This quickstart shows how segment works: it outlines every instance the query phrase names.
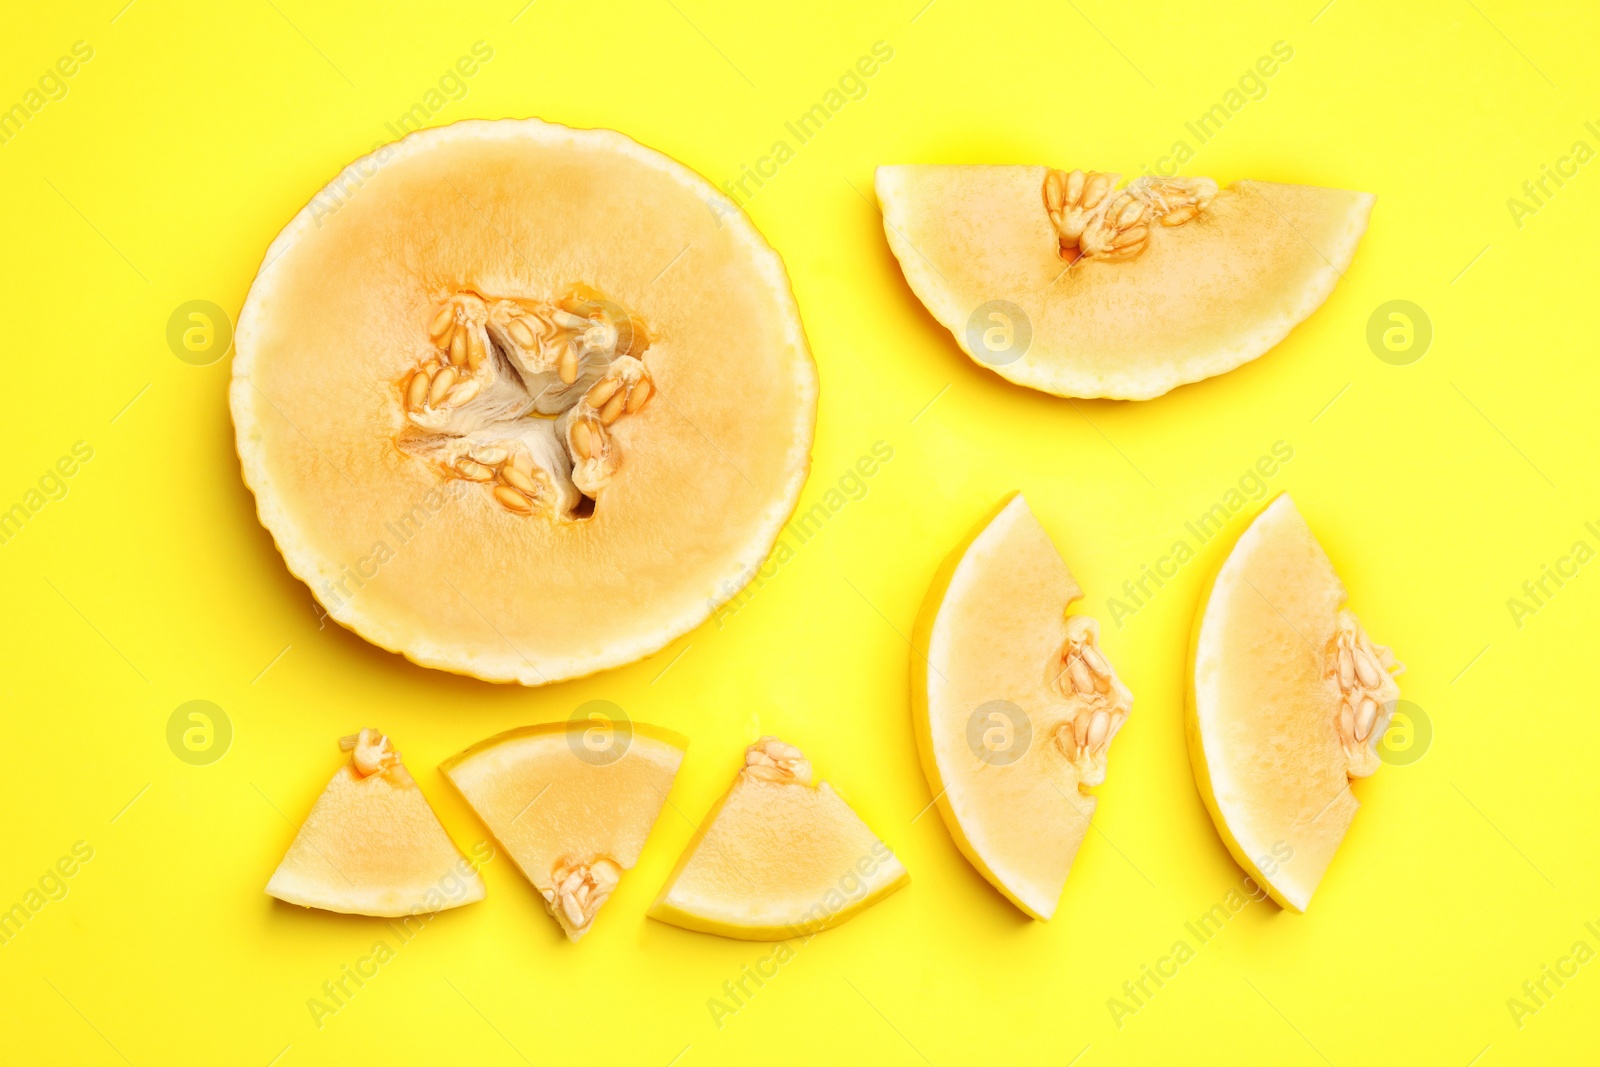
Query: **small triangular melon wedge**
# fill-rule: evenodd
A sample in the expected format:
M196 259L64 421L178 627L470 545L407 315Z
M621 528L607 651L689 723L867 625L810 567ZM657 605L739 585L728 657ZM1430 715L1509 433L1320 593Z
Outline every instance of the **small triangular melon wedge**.
M1145 399L1236 367L1265 353L1324 302L1351 262L1374 202L1371 194L1311 186L1242 180L1222 190L1208 178L1138 178L1118 190L1119 175L1055 171L1042 166L905 166L879 166L875 181L887 238L913 292L974 360L1017 384L1063 396Z
M672 731L636 722L597 728L587 721L561 721L518 728L487 739L442 763L442 769L544 899L547 908L572 942L589 932L600 909L619 883L622 873L634 866L669 794L685 753L687 739Z
M1242 533L1202 598L1192 637L1187 708L1187 740L1198 788L1223 841L1240 865L1284 908L1303 913L1345 835L1359 805L1349 787L1351 778L1371 775L1379 765L1376 749L1390 722L1400 690L1391 675L1400 669L1388 648L1374 644L1345 604L1347 594L1329 559L1288 494L1280 494Z
M799 749L768 735L747 749L744 765L727 794L713 807L649 911L650 917L688 929L744 940L773 941L815 933L844 922L907 884L910 877L896 856L826 782L813 782L812 767Z
M933 581L913 632L912 685L914 730L922 765L938 808L957 845L974 867L1011 902L1036 920L1053 916L1070 868L1088 830L1098 800L1085 787L1104 783L1109 745L1131 711L1132 696L1099 646L1097 621L1065 610L1084 594L1020 493L1013 493L950 554Z
M474 867L453 843L387 737L371 728L340 740L340 748L351 753L351 760L339 769L318 798L266 888L267 893L289 903L335 912L392 917L439 911L484 899L485 885Z

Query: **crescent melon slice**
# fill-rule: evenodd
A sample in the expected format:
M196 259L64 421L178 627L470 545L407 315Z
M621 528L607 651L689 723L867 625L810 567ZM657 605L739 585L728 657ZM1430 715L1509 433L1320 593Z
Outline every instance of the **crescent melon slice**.
M271 245L239 315L230 397L243 476L286 564L340 624L421 664L498 681L543 684L633 662L701 623L755 574L795 504L808 469L818 383L782 262L740 210L688 168L611 130L579 130L532 120L470 121L414 133L352 164L303 208Z
M1303 913L1360 806L1350 788L1351 779L1371 775L1380 764L1376 749L1392 717L1400 691L1392 676L1400 669L1389 649L1373 643L1354 615L1343 608L1347 594L1328 557L1289 496L1282 493L1242 533L1204 595L1195 624L1189 670L1188 748L1200 793L1225 844L1242 867L1284 908Z
M875 181L887 238L913 292L974 360L1017 384L1063 396L1145 399L1234 368L1267 352L1324 302L1351 262L1374 200L1370 194L1313 186L1242 180L1222 189L1212 179L1139 177L1118 190L1119 175L1031 166L902 166L879 166Z
M1131 711L1132 697L1100 647L1096 620L1066 610L1084 594L1021 494L1013 494L948 556L932 583L913 633L912 683L913 725L922 765L939 810L958 847L978 871L1013 904L1037 920L1051 919L1098 802L1087 788L1105 782L1108 747Z
M826 782L814 782L811 765L799 749L769 736L750 746L732 788L709 813L649 911L652 918L693 930L746 940L774 941L813 934L846 921L907 884L910 877L896 856Z
M591 929L599 911L617 887L624 872L634 867L671 789L688 741L679 734L641 723L558 722L521 728L488 738L447 761L440 766L537 890L569 939L576 942Z
M389 740L377 730L366 729L339 742L352 756L335 774L314 805L265 889L267 893L289 903L336 912L392 917L439 911L484 899L486 887L476 870L454 845Z

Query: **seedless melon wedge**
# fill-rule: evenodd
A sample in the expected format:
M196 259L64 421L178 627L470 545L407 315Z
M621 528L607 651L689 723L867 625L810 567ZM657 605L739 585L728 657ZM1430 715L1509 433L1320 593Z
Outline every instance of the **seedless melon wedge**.
M1392 676L1399 668L1388 648L1373 643L1353 614L1342 608L1347 595L1330 561L1287 494L1278 496L1244 531L1204 595L1193 635L1187 723L1189 752L1200 792L1221 836L1238 862L1286 909L1304 912L1359 807L1349 787L1350 778L1372 775L1379 765L1376 749L1392 717L1399 690Z
M816 396L815 373L782 264L741 211L689 169L614 132L512 120L464 123L415 133L351 165L292 220L271 246L238 319L231 401L244 477L285 560L339 623L424 665L531 686L638 660L701 622L755 574L794 505L808 469Z
M810 935L846 921L908 883L909 876L897 857L826 782L813 782L812 768L799 749L770 736L747 748L745 764L727 795L712 809L649 912L651 917L686 928L738 939L774 941Z
M879 166L875 180L888 240L914 293L974 360L1017 384L1063 396L1144 399L1231 369L1263 354L1325 301L1351 261L1374 199L1369 193L1245 180L1221 190L1211 178L1138 178L1117 190L1118 175L1030 166Z
M687 740L674 732L640 723L579 722L550 723L520 728L492 737L447 760L441 767L542 896L547 907L573 942L589 931L599 911L619 883L622 873L635 865L672 786L684 754Z
M1098 800L1084 788L1104 783L1108 747L1131 711L1132 697L1099 646L1097 621L1065 610L1084 594L1022 496L1014 493L949 556L933 581L914 629L912 667L913 723L922 765L941 814L963 855L1009 900L1033 918L1047 920L1053 915L1071 865L1088 830Z
M480 875L453 844L387 737L372 728L341 740L341 747L352 754L320 795L267 886L266 893L293 904L336 912L395 917L442 910L481 900L486 891Z

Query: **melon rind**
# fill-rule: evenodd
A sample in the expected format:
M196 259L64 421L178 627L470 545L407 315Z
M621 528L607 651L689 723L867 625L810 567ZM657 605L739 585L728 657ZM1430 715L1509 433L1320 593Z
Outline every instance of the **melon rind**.
M1287 493L1277 496L1242 533L1202 591L1191 636L1186 685L1186 741L1198 790L1222 841L1241 867L1284 909L1303 914L1360 805L1348 785L1346 762L1332 725L1339 701L1332 683L1320 677L1323 647L1332 636L1337 609L1346 601L1346 589ZM1238 610L1252 610L1252 604L1233 605L1233 597L1263 598L1258 585L1271 578L1295 584L1304 603L1291 605L1280 599L1261 611L1299 616L1284 644L1305 646L1292 665L1270 662L1266 644L1230 634L1228 624ZM1243 772L1263 769L1259 759L1242 765L1226 739L1240 731L1284 731L1270 743L1274 758L1268 773L1277 776L1278 788L1264 789ZM1300 541L1294 573L1279 567L1250 579L1251 563L1275 550L1271 540L1285 537ZM1257 678L1275 689L1270 700L1248 699ZM1240 660L1251 660L1251 676L1239 672ZM1279 851L1286 845L1293 854L1285 863Z
M639 660L695 627L741 590L765 561L798 500L810 467L818 381L783 262L738 206L691 169L614 131L576 129L535 119L490 121L472 120L415 132L350 164L300 210L270 245L236 322L230 402L243 478L255 496L258 518L271 535L290 572L306 584L331 618L374 644L420 664L494 681L538 685L583 676ZM324 583L339 581L348 562L320 549L310 529L313 508L291 501L264 449L269 427L285 417L251 382L273 302L281 297L286 268L296 247L325 226L336 226L349 205L330 212L330 205L359 204L371 183L401 172L408 160L459 141L481 142L486 140L609 152L646 168L701 204L717 229L740 251L757 287L772 301L772 317L784 324L775 346L793 354L790 377L782 386L794 400L795 416L782 468L787 474L715 569L699 575L669 603L654 599L647 613L635 607L618 615L633 621L574 649L548 654L520 634L503 632L503 620L486 618L481 635L470 642L433 632L402 611L375 609L359 595L346 599L324 595ZM309 450L296 462L315 463L320 458ZM572 283L594 283L595 277L572 277ZM471 626L482 612L465 613Z
M1088 830L1099 800L1081 789L1074 766L1058 755L1044 730L1052 712L1065 702L1048 687L1047 664L1065 638L1067 608L1084 594L1020 492L1004 498L946 558L933 578L912 632L912 725L921 764L939 811L957 847L978 872L1009 901L1032 918L1047 922L1054 914L1074 858ZM965 716L984 700L1012 699L1036 724L1028 754L1008 766L966 767ZM964 601L994 597L994 566L1016 566L1023 551L1031 568L1030 598L992 630L961 615ZM1004 814L1004 797L1031 808ZM972 692L969 675L986 678L979 691ZM1017 840L1017 819L1030 828Z
M850 920L909 883L909 875L900 860L828 783L775 785L740 773L728 792L709 811L649 910L649 917L689 930L742 940L770 942L809 937ZM786 884L774 873L794 858L791 848L841 861L839 866L790 871L796 880ZM715 887L699 894L685 887L688 881ZM796 815L802 826L782 820L784 814ZM837 893L842 905L833 907L829 893ZM869 870L863 873L858 866L870 858Z
M974 362L1019 385L1066 397L1150 399L1181 385L1223 373L1264 354L1325 302L1352 261L1375 198L1370 193L1243 180L1227 188L1199 220L1168 230L1157 226L1148 249L1129 261L1080 263L1070 273L1057 252L1057 237L1042 204L1044 166L962 166L900 165L878 167L876 185L886 236L912 291ZM1030 322L1033 340L1025 353L1011 362L990 362L973 352L966 336L969 319L980 306L1001 299L1017 305Z

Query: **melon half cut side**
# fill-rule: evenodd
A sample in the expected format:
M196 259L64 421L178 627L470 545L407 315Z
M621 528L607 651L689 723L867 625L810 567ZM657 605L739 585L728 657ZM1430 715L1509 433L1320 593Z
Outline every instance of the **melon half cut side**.
M653 918L689 929L743 940L776 941L808 936L847 921L907 884L910 877L896 856L826 782L814 781L812 766L799 749L768 735L749 747L732 787L707 816L649 911Z
M440 766L532 884L569 939L575 942L589 932L603 904L611 897L625 872L635 866L676 778L688 742L680 734L644 723L573 721L523 727L485 739Z
M534 120L470 121L414 133L353 164L298 214L271 245L239 316L230 397L243 476L284 560L338 623L421 664L494 680L540 685L636 661L699 624L754 576L794 507L809 467L818 383L782 262L740 210L690 169L611 130L580 130Z
M1379 766L1378 746L1393 716L1400 689L1392 677L1402 669L1388 648L1373 643L1354 614L1344 608L1346 592L1328 557L1287 493L1275 498L1240 536L1204 594L1193 631L1186 738L1199 791L1222 839L1239 864L1286 910L1304 912L1360 806L1349 786L1352 779L1371 775Z
M1066 612L1084 593L1020 493L1011 495L952 552L934 578L913 632L912 683L913 726L922 766L941 815L961 852L996 889L1026 914L1041 921L1051 919L1098 802L1089 789L1105 782L1109 746L1131 711L1132 697L1102 649L1096 619Z
M265 892L289 903L335 912L392 917L439 911L484 899L485 889L481 876L454 845L388 738L373 728L340 740L342 750L352 753L348 762L339 768L313 806L267 886Z
M1351 263L1374 200L1370 194L1330 188L1245 180L1221 189L1213 179L1141 176L1118 189L1119 174L1029 166L879 166L875 182L887 239L913 292L973 360L1016 384L1062 396L1148 399L1184 384L1223 373L1268 351L1325 301Z

